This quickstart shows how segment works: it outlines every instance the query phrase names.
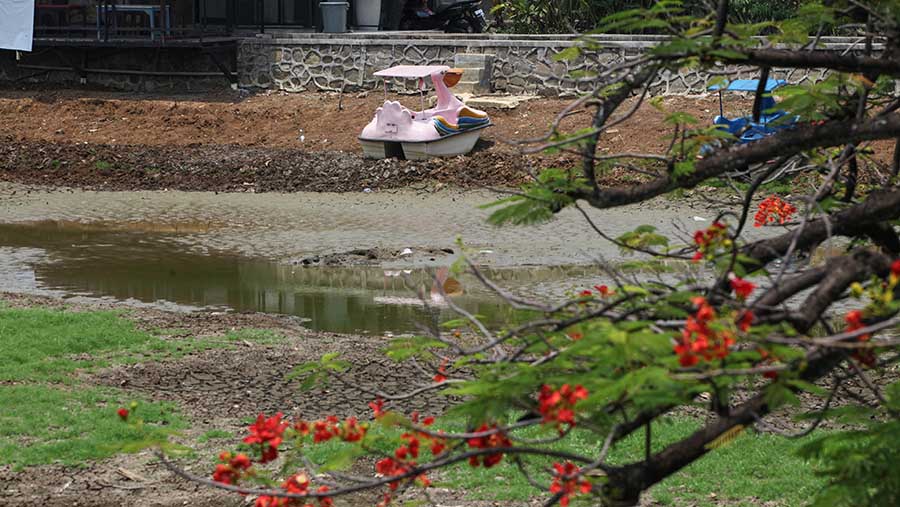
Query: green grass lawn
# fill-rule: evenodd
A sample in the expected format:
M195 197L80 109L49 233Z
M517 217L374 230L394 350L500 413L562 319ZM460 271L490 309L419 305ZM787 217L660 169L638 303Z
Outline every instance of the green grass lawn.
M86 389L78 387L61 387L42 384L27 384L0 387L0 407L4 408L0 416L0 463L12 464L19 468L26 466L55 463L67 465L82 465L87 460L101 459L112 455L125 446L136 443L155 433L185 427L172 404L140 402L137 412L144 420L151 435L141 434L119 420L115 413L117 408L130 402L132 398L115 389Z
M793 452L806 441L758 433L748 430L727 445L721 447L654 487L646 494L662 505L689 506L721 505L724 500L730 505L756 506L766 502L786 506L804 505L822 486L822 481L815 476L808 462ZM525 502L547 492L534 488L519 471L518 467L506 458L501 464L489 469L471 467L465 462L444 471L437 485L466 492L466 499L517 502ZM690 418L665 419L654 425L654 451L660 450L666 445L689 434L700 426L700 422ZM618 444L610 455L611 463L622 463L642 459L644 432L637 432ZM317 463L347 461L343 453L349 446L339 442L331 441L307 448L307 455ZM602 443L586 432L576 432L559 448L587 455L595 454ZM398 432L374 424L369 433L376 437L375 448L389 455L396 446ZM549 468L553 460L528 458L529 470L534 478L549 485ZM437 427L450 431L464 431L463 421L439 420ZM547 431L531 429L515 434L524 438L547 438Z
M139 400L138 414L145 422L149 433L142 434L120 421L114 413L120 407L134 401L134 397L118 389L82 386L73 374L77 370L89 370L113 364L179 357L196 350L225 347L243 341L270 343L281 338L270 331L249 329L236 331L216 340L206 339L165 340L139 330L116 311L72 312L38 308L18 309L0 308L0 349L4 350L0 367L0 464L12 464L17 467L55 463L74 465L111 456L121 449L162 431L181 428L186 425L172 404Z
M135 329L133 325L112 312L69 312L41 309L1 309L0 314L0 346L3 350L5 359L0 366L0 381L73 382L70 373L79 368L92 365L96 357L88 358L86 354L95 355L122 350L146 344L151 341L152 337Z
M712 451L706 456L651 489L647 494L658 502L667 505L715 505L717 500L728 500L735 504L757 505L765 501L776 501L778 505L792 506L803 505L821 485L808 463L793 453L804 441L747 431L728 445ZM502 464L490 469L472 469L467 465L456 466L447 475L448 487L466 489L469 498L522 501L532 498L537 491L522 475L515 465L506 460ZM676 418L653 426L654 451L660 450L667 444L688 435L700 426L700 421L688 418ZM610 455L611 463L621 463L641 460L644 450L644 432L637 432L619 443ZM587 455L595 454L602 443L585 432L575 433L567 446L568 450ZM549 475L545 470L553 460L545 460L528 469L547 483ZM547 435L534 432L522 434L532 438Z

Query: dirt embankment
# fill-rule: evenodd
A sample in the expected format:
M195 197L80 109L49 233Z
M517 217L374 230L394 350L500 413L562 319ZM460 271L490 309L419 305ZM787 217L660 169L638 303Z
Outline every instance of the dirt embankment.
M573 166L579 161L575 153L525 155L511 142L545 137L551 123L571 101L544 98L527 102L512 110L488 109L495 126L487 130L475 150L467 156L425 161L364 160L356 138L384 98L381 92L346 95L331 93L306 93L302 94L226 92L211 95L155 96L79 90L6 90L0 90L0 180L26 184L55 185L103 190L197 190L238 192L355 191L404 187L427 181L467 187L486 186L515 186L529 179L529 169ZM665 123L666 111L683 111L706 123L718 113L717 97L676 97L662 100L663 112L644 102L628 120L610 127L601 138L599 153L665 153L673 127ZM632 184L647 178L638 171L618 167L598 175L604 185ZM590 125L590 110L578 107L561 120L561 132L575 132ZM736 96L726 101L725 114L731 117L749 112L751 100ZM876 159L885 164L891 157L893 142L876 142ZM413 109L421 108L418 97L390 95ZM629 111L636 98L623 105L621 112ZM870 172L864 167L861 177L864 182Z
M543 99L527 102L512 110L488 110L496 126L488 130L474 152L466 156L426 161L364 160L356 138L384 97L381 93L339 96L330 93L241 95L235 92L210 96L160 97L81 91L0 91L0 179L27 184L43 184L111 190L164 189L230 191L353 191L406 186L428 180L464 186L514 186L528 179L528 168L574 165L577 158L574 154L524 155L506 141L534 138L546 134L550 123L570 101L558 99ZM663 113L645 104L632 118L603 135L602 151L625 151L662 152L667 144ZM685 109L700 118L711 117L717 107L714 98L667 98L666 107ZM564 131L574 131L589 124L589 110L576 109L561 122ZM628 181L624 172L605 175L609 183ZM418 97L395 97L411 107L418 107Z

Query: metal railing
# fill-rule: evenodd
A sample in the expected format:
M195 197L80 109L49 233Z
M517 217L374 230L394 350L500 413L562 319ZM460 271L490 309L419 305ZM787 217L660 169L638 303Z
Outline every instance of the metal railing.
M226 20L211 19L203 15L207 1L181 0L37 0L35 7L35 38L88 39L106 42L125 39L159 41L183 38L196 38L230 35L231 27Z

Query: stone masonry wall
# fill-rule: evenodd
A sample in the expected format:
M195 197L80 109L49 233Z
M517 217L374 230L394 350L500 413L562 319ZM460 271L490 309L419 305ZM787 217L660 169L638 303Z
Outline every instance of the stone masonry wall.
M395 65L452 65L456 53L482 53L494 55L491 79L492 90L501 93L550 95L569 95L590 89L592 79L571 77L578 72L614 64L641 53L654 40L623 40L622 36L609 36L599 51L592 51L573 61L556 61L553 56L577 43L573 40L556 40L548 38L532 37L520 40L505 38L460 39L449 36L445 38L396 38L369 36L353 37L348 35L328 37L322 34L299 34L293 37L253 38L243 39L238 50L238 69L241 86L283 90L291 92L310 90L370 90L381 86L373 72ZM704 94L710 76L706 73L691 70L662 73L651 86L652 94ZM786 79L792 83L821 80L825 72L818 70L794 70L790 72L774 69L772 77ZM836 40L828 44L829 49L841 51L852 45L851 41ZM733 68L744 78L756 77L757 70L750 68Z

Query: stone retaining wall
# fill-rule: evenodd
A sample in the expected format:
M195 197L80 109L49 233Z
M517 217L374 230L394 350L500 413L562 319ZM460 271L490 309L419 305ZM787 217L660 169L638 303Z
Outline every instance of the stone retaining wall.
M558 36L458 36L446 35L426 37L408 35L362 34L327 35L323 34L277 34L241 40L238 51L238 68L241 86L283 90L293 92L309 90L337 90L354 91L372 89L381 86L372 73L378 70L395 65L416 65L453 64L455 54L463 53L494 54L491 81L493 91L501 93L550 95L569 95L590 89L592 83L590 77L576 78L578 72L621 62L627 57L635 56L657 42L658 37L607 36L597 37L603 49L589 52L574 61L561 62L553 60L554 55L578 43L575 39ZM658 77L650 89L653 94L704 94L709 76L706 72L682 71L677 73L666 72ZM824 72L817 70L796 70L786 72L775 69L772 76L794 83L822 79ZM839 51L853 49L856 41L835 37L827 42L828 49ZM755 77L757 70L733 68L744 78Z

